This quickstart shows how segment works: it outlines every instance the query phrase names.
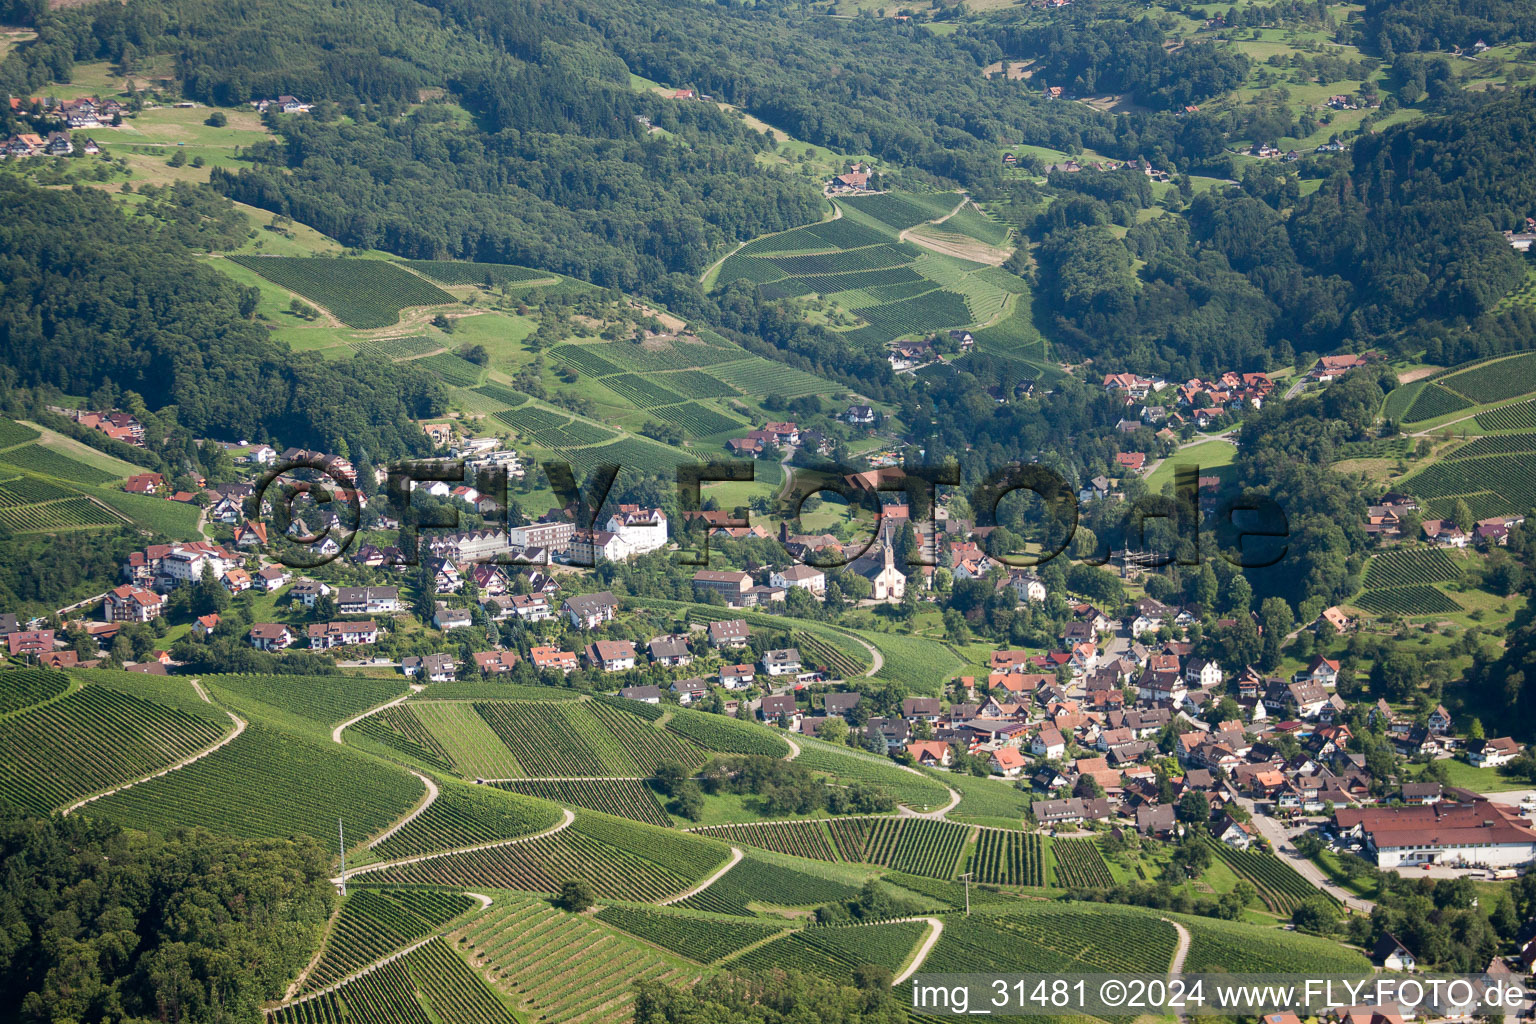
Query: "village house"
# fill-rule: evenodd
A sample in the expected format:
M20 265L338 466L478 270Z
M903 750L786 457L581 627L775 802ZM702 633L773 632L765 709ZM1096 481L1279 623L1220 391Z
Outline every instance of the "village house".
M619 604L611 592L604 591L596 593L572 596L564 601L561 609L574 629L591 630L614 618Z
M624 671L635 667L636 652L633 643L629 641L599 640L587 645L585 655L588 666L607 672Z
M755 682L755 667L750 664L723 665L718 674L720 684L729 690L741 690L750 688Z
M340 647L374 644L378 637L378 627L372 620L311 624L306 628L309 648L322 650Z
M708 635L711 645L717 649L738 648L746 645L750 636L750 630L745 621L740 619L714 621L709 624Z
M805 589L819 599L825 595L826 575L821 570L805 564L797 563L783 569L773 570L769 577L769 586L786 590L793 588Z
M802 717L793 694L766 695L761 702L759 712L762 720L770 724L779 724L786 722L791 726L798 724Z
M452 656L445 653L436 653L423 656L408 656L402 659L402 671L407 678L424 678L432 682L437 682L455 679L457 675L456 667Z
M150 622L162 613L165 598L156 592L131 585L122 585L107 593L103 602L103 618L109 622Z
M341 614L379 614L399 611L399 592L397 587L340 587L337 591L337 606Z
M687 639L684 635L663 635L651 639L648 644L648 653L653 663L666 667L674 667L690 665L694 657L688 646Z
M531 663L538 671L558 671L566 675L579 667L575 652L562 650L552 645L537 645L530 648L529 654Z
M294 639L287 626L281 624L265 623L255 623L247 634L251 645L259 650L271 652L284 650L291 646Z
M517 665L520 659L515 651L493 651L491 652L475 652L472 657L477 669L484 675L495 675L509 673Z
M801 660L800 653L797 648L787 648L766 651L762 656L760 663L765 673L771 677L776 677L790 675L797 675L801 670Z
M661 704L663 697L663 691L657 686L651 685L635 686L622 688L619 692L622 698L652 705Z
M719 594L728 605L740 605L744 603L744 596L753 584L751 575L743 571L727 570L699 570L692 576L692 584L696 592Z

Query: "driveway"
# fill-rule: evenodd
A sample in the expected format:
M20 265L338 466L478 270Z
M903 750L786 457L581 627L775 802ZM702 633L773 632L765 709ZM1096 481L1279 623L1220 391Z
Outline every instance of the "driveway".
M1355 896L1332 881L1323 870L1311 861L1301 856L1289 839L1281 822L1267 815L1256 813L1252 801L1244 799L1239 801L1253 816L1253 822L1278 855L1286 859L1299 874L1320 891L1339 900L1351 909L1369 915L1376 905L1371 901Z

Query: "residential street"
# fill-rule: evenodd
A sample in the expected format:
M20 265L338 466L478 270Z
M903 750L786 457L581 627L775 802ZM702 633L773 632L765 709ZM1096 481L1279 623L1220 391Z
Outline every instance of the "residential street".
M1371 913L1375 906L1373 902L1353 895L1329 879L1325 872L1312 862L1302 857L1287 837L1285 830L1279 821L1269 816L1255 812L1253 802L1243 798L1239 803L1252 814L1255 825L1273 847L1277 855L1285 857L1298 872L1319 890L1338 899L1351 909L1366 914Z

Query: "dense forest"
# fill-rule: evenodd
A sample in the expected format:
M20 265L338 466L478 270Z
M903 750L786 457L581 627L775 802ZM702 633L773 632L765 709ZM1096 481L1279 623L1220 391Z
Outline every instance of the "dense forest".
M1429 359L1450 363L1516 346L1530 319L1521 312L1494 309L1523 278L1527 264L1500 234L1536 212L1536 192L1524 165L1536 147L1532 124L1536 93L1529 90L1471 105L1460 115L1427 119L1361 139L1347 168L1335 171L1305 199L1282 177L1251 171L1241 183L1194 196L1180 216L1153 216L1116 237L1110 226L1151 205L1150 193L1112 187L1115 176L1087 172L1050 178L1070 201L1055 204L1035 224L1042 292L1054 311L1058 337L1085 356L1184 376L1227 369L1262 370L1290 363L1302 353L1377 346L1396 352L1430 347Z
M1479 40L1493 46L1517 39L1529 41L1536 36L1536 11L1526 0L1366 0L1362 42L1384 53L1414 51L1451 50L1454 46L1470 50Z
M990 39L1010 58L1040 57L1032 67L1031 86L1060 86L1071 95L1128 94L1138 103L1157 110L1176 110L1222 94L1242 84L1249 71L1249 59L1239 51L1212 43L1194 43L1169 51L1165 35L1151 19L1097 21L1092 7L1044 25L1025 25L1015 17L990 27Z
M339 439L382 455L418 451L424 443L410 418L431 415L443 408L441 385L421 371L359 358L338 365L276 345L252 319L256 295L193 259L175 226L162 229L156 219L126 216L121 206L99 192L78 187L68 192L39 189L11 176L0 181L0 311L0 357L11 386L49 386L67 394L89 394L106 384L137 395L148 406L199 436L278 436L297 444L334 445Z
M6 883L0 890L0 920L5 921L5 941L0 944L0 1015L23 1024L91 1024L125 1020L205 1022L261 1019L260 1003L278 996L309 957L330 910L329 855L309 840L242 841L191 832L150 839L94 819L80 817L39 819L10 812L0 817L0 860L6 865Z

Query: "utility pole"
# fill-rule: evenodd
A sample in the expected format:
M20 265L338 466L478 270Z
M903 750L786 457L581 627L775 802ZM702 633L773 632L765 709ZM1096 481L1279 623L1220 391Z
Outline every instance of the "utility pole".
M341 871L340 876L341 880L340 887L341 895L346 896L345 853L344 829L342 820L339 816L338 821L338 827L341 863Z
M969 887L972 876L972 872L966 872L960 876L965 884L965 916L970 917Z

